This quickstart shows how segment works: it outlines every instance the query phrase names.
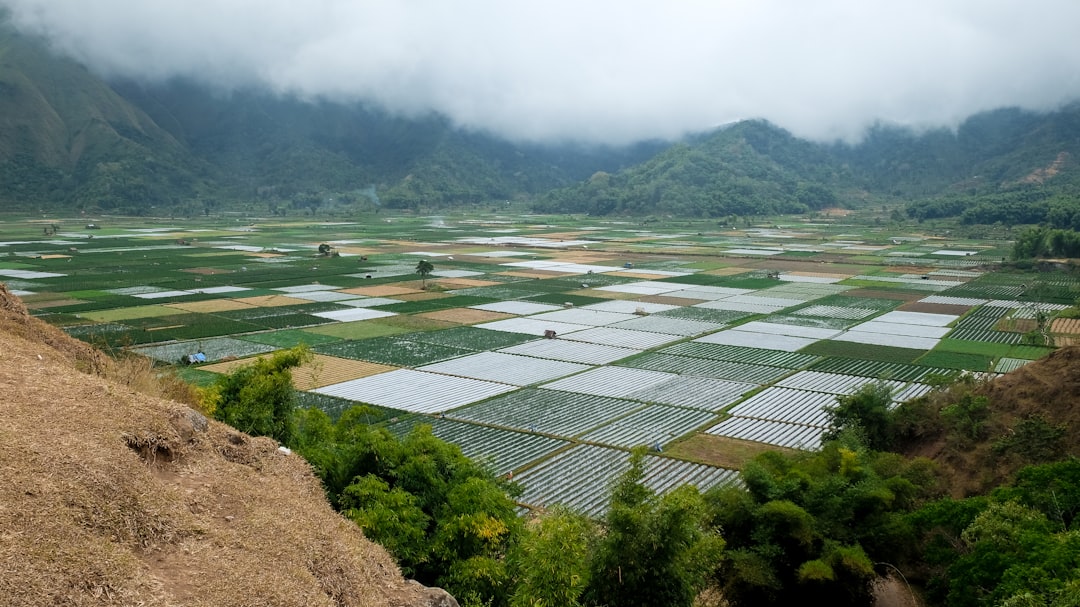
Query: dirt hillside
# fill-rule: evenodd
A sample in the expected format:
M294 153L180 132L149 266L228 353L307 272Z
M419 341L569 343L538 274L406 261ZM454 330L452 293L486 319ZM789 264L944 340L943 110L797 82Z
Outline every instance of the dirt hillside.
M186 605L200 606L255 605L392 607L458 605L447 593L405 581L389 555L331 509L316 478L303 458L280 452L273 440L248 437L181 404L143 395L95 374L110 363L97 352L27 315L20 302L0 284L0 507L0 594L5 605Z
M958 497L980 493L1005 481L1024 465L1038 463L995 448L1014 435L1018 424L1037 415L1053 426L1064 427L1065 433L1060 441L1061 451L1056 457L1080 456L1080 346L1071 346L1059 349L1044 359L1030 363L1012 372L974 386L973 394L989 398L988 414L984 422L981 440L959 443L949 435L946 427L939 425L906 446L904 453L910 456L924 456L935 460L947 476L951 494ZM954 395L947 392L931 398L933 408L938 409L952 404Z

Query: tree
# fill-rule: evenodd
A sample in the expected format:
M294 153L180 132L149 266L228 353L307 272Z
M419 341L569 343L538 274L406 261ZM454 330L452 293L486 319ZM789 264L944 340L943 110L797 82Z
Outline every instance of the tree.
M822 437L824 441L837 440L844 431L854 431L861 435L868 448L879 450L889 448L891 441L891 421L890 408L892 397L892 389L886 384L880 381L865 385L851 395L838 396L836 405L826 409L829 429Z
M630 469L616 482L604 526L604 532L592 562L590 583L586 595L592 603L635 607L691 606L694 598L707 584L712 574L719 565L725 543L718 530L705 524L705 501L694 487L685 485L660 498L641 483L644 477L644 450L639 448L632 456Z
M418 262L415 272L421 276L422 280L422 288L426 289L426 276L434 270L434 266L427 260L422 260Z
M589 561L593 544L599 536L599 528L589 518L557 506L533 521L527 526L520 541L511 554L510 563L517 583L510 600L511 607L563 606L574 607L581 605L580 598L589 583Z
M310 361L313 356L309 349L302 345L286 350L278 351L268 358L260 357L254 362L238 368L231 373L220 376L204 395L204 406L213 413L214 418L248 434L271 437L284 444L289 444L293 437L295 426L294 413L296 398L292 382L291 369Z

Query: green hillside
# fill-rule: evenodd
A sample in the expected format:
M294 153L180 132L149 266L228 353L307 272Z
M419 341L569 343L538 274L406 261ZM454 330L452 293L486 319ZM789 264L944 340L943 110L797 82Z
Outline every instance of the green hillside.
M1045 115L1007 108L971 117L956 129L921 132L878 125L858 145L810 143L764 121L744 121L673 143L647 142L624 148L526 144L459 129L442 115L405 116L363 105L301 99L253 89L222 94L185 80L159 83L105 82L74 61L53 56L42 42L0 26L0 204L7 208L59 207L108 212L196 214L239 204L281 214L346 211L374 206L429 209L460 205L489 205L509 200L529 202L537 211L637 215L660 214L722 218L883 204L906 204L909 216L921 220L957 216L967 223L1049 223L1056 227L1080 228L1080 103Z

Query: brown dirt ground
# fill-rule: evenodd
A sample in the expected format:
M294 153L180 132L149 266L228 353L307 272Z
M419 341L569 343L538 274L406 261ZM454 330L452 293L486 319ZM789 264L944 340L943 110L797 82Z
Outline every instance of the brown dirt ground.
M1054 320L1051 324L1051 332L1059 334L1080 335L1080 319L1060 318Z
M298 390L308 390L394 370L396 367L362 361L346 359L319 354L315 354L312 361L292 370L293 386ZM255 358L248 358L203 366L199 369L216 373L230 373L236 368L252 362Z
M235 298L234 301L260 307L275 307L306 304L312 303L310 301L281 295L268 295L266 296L256 296L239 298Z
M667 447L666 453L675 457L732 469L740 469L747 461L760 454L767 451L788 451L772 445L701 433L697 433L684 440L672 444Z
M902 311L957 315L962 315L972 308L971 306L944 304L921 303L916 301L899 306L897 310Z
M623 277L643 279L644 280L654 280L664 277L655 274L636 272L632 270L624 270L626 271L607 272L608 275Z
M204 275L229 274L234 271L219 268L201 267L197 268L182 269L181 271L197 274Z
M467 308L453 308L455 309L439 310L415 315L435 320L469 325L484 322L489 322L513 317L515 315L483 310L478 310Z
M1000 331L1027 333L1036 330L1038 327L1037 321L1030 319L1003 318L995 325L994 329Z
M446 298L454 296L452 294L439 291L420 291L420 292L395 295L394 298L406 301L421 301Z
M0 284L0 382L4 422L0 432L0 592L6 606L151 606L284 605L401 607L437 604L429 590L406 582L385 550L365 539L360 529L333 511L309 465L300 456L282 454L271 439L249 437L177 403L145 395L79 368L94 371L112 364L106 356L27 315L24 306Z
M237 300L225 299L209 300L193 302L164 304L167 307L174 308L179 310L196 313L212 313L242 309L248 309L258 307L254 305Z
M38 299L35 295L26 298L28 307L32 309L44 309L56 307L82 304L87 303L85 300L80 300L68 298L51 299L43 297ZM43 294L35 294L38 295L45 295Z
M725 267L704 271L703 274L721 276L729 276L751 272L754 268L744 267Z
M972 445L950 445L943 433L927 432L905 448L904 453L909 456L924 456L935 460L947 478L950 492L958 497L974 494L1001 483L1025 463L1013 458L997 457L992 450L993 443L1009 435L1016 423L1032 415L1042 415L1050 424L1065 424L1067 431L1063 444L1067 446L1067 453L1074 456L1080 455L1080 347L1073 346L1059 349L1046 358L1032 363L978 386L974 393L990 398L991 415L985 426L986 441ZM948 393L930 397L934 407L950 405Z
M641 295L640 294L601 290L589 288L567 292L568 294L582 296L609 299L632 300L638 299Z

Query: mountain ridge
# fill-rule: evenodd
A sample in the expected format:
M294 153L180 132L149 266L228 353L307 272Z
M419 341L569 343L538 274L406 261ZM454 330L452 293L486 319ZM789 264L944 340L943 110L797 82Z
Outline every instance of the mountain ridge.
M747 120L670 142L649 141L626 147L529 144L460 129L436 113L409 118L363 105L301 99L250 88L223 94L183 79L156 83L104 82L73 60L53 55L43 42L0 25L0 175L0 203L9 208L56 207L129 214L196 214L238 205L278 213L308 213L376 207L419 208L489 204L510 200L532 204L537 211L715 216L805 212L832 206L855 207L870 204L914 204L914 217L922 219L976 206L983 199L1003 196L1010 201L1075 196L1080 190L1080 103L1042 114L1009 107L970 117L955 129L914 130L878 124L857 144L804 141L763 120Z

